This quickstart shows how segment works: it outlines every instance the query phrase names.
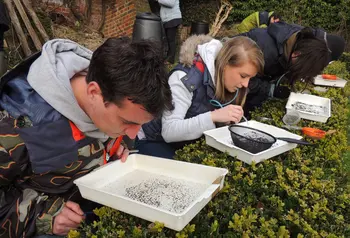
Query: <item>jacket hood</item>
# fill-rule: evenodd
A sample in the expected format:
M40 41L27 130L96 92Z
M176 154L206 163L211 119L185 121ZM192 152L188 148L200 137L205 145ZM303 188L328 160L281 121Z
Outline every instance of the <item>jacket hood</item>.
M275 39L278 49L278 51L280 55L283 53L284 49L284 43L295 33L301 30L303 27L298 25L292 24L288 24L284 22L277 22L279 23L270 24L267 29L268 34L273 38Z
M100 131L86 113L80 107L74 95L70 82L71 78L75 75L84 72L86 73L88 69L92 55L92 51L72 41L63 39L55 39L45 43L42 49L41 55L31 66L27 78L29 84L42 98L56 110L75 124L82 132L91 137L105 141L108 137L106 134Z
M214 39L207 35L194 35L187 39L182 46L180 52L180 63L184 64L185 66L190 67L193 65L193 61L195 53L198 53L201 57L209 72L212 80L215 85L215 60L218 54L222 47L222 43L218 40Z
M190 67L192 66L195 53L197 52L197 48L198 46L211 41L213 39L211 36L207 35L193 35L186 39L182 45L180 49L179 58L179 62L185 66Z

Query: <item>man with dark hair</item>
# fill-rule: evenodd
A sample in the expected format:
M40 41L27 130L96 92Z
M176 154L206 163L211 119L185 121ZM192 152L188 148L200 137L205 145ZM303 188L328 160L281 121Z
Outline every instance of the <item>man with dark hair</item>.
M157 44L150 41L131 42L128 38L110 38L93 53L89 50L69 40L51 40L43 46L42 52L27 59L3 77L0 84L0 199L0 236L11 237L29 237L48 234L65 235L72 229L77 228L85 217L83 213L92 210L87 207L89 203L82 199L73 181L86 174L115 156L125 162L129 151L121 145L115 155L109 154L114 145L115 138L125 135L133 139L142 125L159 116L166 110L172 110L172 99L161 49Z
M316 75L321 73L330 61L339 59L345 48L345 40L340 36L328 34L320 28L315 29L294 24L290 24L283 22L270 24L267 28L256 28L240 35L246 36L254 40L258 45L264 54L265 65L264 70L264 75L260 75L251 79L249 83L249 91L244 110L247 116L251 110L260 106L264 101L270 97L283 98L289 98L290 90L296 82L302 79L307 83L311 83ZM281 86L282 81L286 82L290 86Z

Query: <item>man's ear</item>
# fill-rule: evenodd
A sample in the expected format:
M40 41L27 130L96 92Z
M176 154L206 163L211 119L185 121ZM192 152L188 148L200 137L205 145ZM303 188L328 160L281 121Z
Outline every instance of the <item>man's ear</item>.
M96 99L98 97L102 97L102 92L100 87L97 82L93 81L91 82L89 82L87 86L87 95L89 99Z

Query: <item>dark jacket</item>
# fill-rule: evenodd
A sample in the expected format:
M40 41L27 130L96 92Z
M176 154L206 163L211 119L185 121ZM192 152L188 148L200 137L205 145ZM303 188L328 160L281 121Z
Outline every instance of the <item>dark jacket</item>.
M249 87L249 93L247 97L247 102L245 107L245 111L251 111L255 107L260 106L262 102L268 98L273 96L274 92L274 84L279 77L286 73L288 60L285 55L284 46L287 40L295 33L299 32L304 27L294 24L288 24L284 22L280 22L271 24L266 28L256 28L248 32L239 35L247 36L255 41L262 51L264 55L265 64L263 77L255 77L250 80ZM326 33L321 29L314 29L313 31L316 37L324 39Z
M241 34L250 38L256 42L262 51L264 55L265 64L264 71L264 75L271 77L275 77L283 74L286 68L286 60L284 56L284 43L288 40L290 36L299 31L304 27L292 24L288 24L284 22L280 22L269 25L267 28L256 28L248 32Z
M104 155L104 145L98 139L86 137L75 125L59 113L42 99L27 82L26 77L29 67L39 54L36 55L23 62L3 77L0 84L0 176L0 233L8 237L31 237L35 235L48 234L52 233L53 218L60 210L67 200L78 202L83 201L77 188L73 183L74 180L88 173L103 163Z

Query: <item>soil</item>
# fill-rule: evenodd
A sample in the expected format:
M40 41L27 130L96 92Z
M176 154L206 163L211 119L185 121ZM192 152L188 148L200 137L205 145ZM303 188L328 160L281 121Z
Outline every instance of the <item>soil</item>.
M73 27L69 27L64 25L54 24L53 27L53 32L54 38L60 38L69 39L80 44L89 49L93 51L101 45L104 41L104 39L101 34L91 31L82 29L80 30L74 29Z

